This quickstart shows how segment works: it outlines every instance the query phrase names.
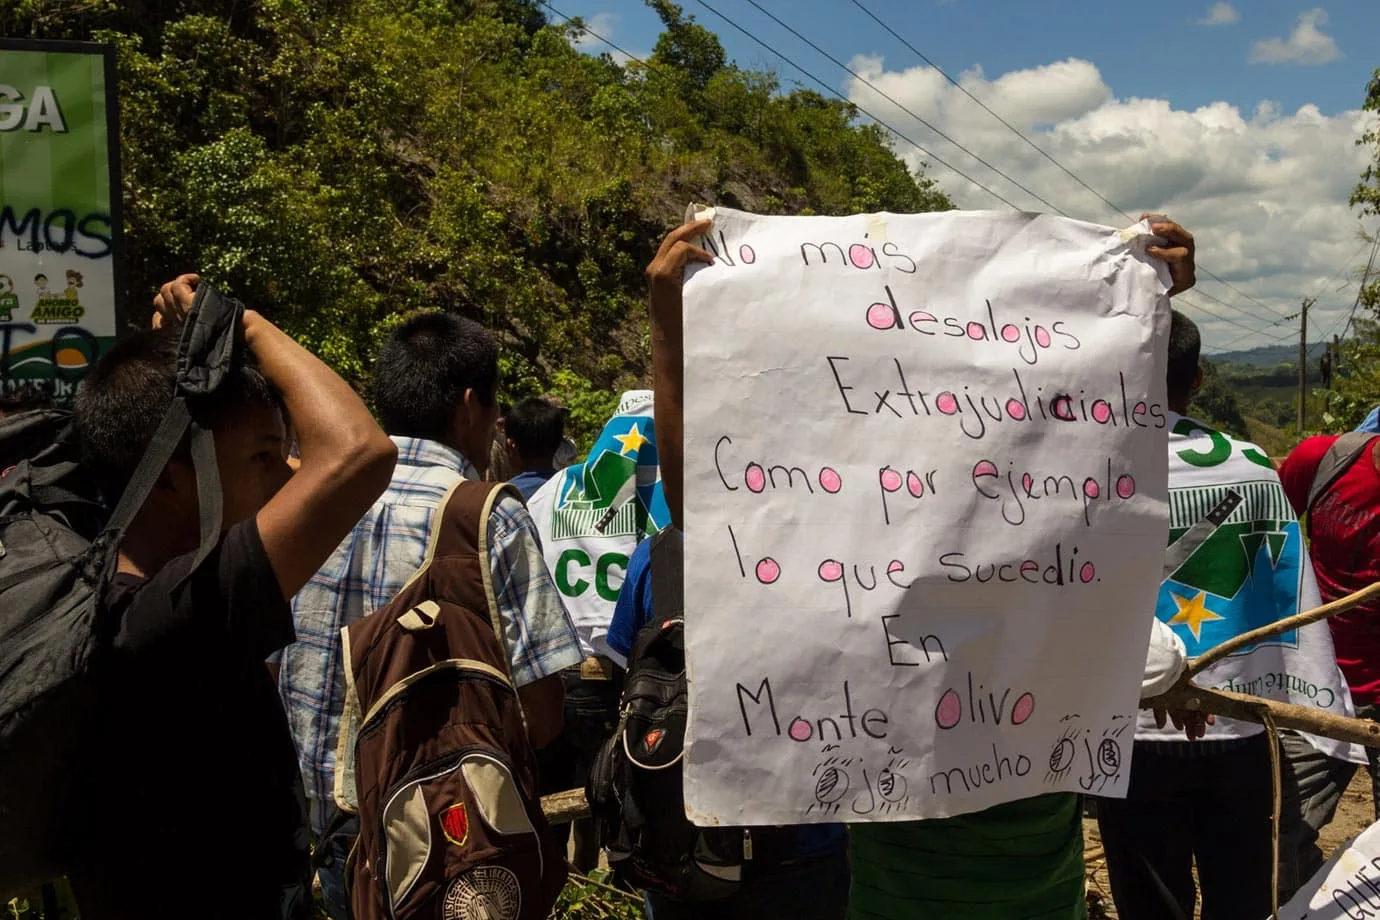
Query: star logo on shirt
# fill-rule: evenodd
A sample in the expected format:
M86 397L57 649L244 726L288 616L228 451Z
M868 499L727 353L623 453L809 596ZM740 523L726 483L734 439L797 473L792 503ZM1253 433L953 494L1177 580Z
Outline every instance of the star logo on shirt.
M1195 641L1199 640L1203 623L1215 620L1222 620L1223 617L1207 609L1205 604L1206 592L1200 590L1197 595L1190 599L1181 597L1176 594L1170 594L1178 609L1177 613L1167 621L1171 625L1185 624L1193 634Z
M614 440L618 441L622 446L619 455L625 455L636 452L644 445L650 443L650 439L646 438L640 431L638 424L634 422L627 434L614 436Z

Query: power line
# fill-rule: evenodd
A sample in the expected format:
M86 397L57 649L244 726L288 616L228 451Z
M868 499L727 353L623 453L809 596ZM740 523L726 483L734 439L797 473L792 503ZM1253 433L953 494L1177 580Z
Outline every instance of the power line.
M829 93L852 106L889 132L978 188L1015 210L1023 210L1012 202L948 162L852 100L790 58L776 50L741 25L702 0L697 0L700 4L758 45L795 69ZM576 26L583 32L622 54L628 59L652 70L657 69L655 63L642 60L572 17L568 16L545 0L541 3L566 22ZM1258 331L1228 316L1217 313L1198 303L1188 300L1188 304L1215 318L1247 331L1248 335L1258 334ZM1193 295L1204 297L1259 321L1258 317L1236 305L1226 302L1198 289ZM1030 193L1050 207L1067 217L1061 210ZM1181 300L1186 299L1186 295L1180 295Z
M768 51L789 64L827 91L861 111L878 124L897 137L909 143L924 154L978 188L1015 210L1021 210L1017 205L957 168L862 107L853 102L825 82L788 58L776 51L739 25L700 0L701 4ZM650 69L655 69L654 64L637 57L575 19L565 14L545 0L541 0L542 4L564 20L599 41L619 52L630 60Z
M1014 185L1039 202L1064 217L1071 218L1070 214L1024 185L945 133L853 69L835 57L761 5L757 0L746 0L749 4L761 12L782 28L908 115L954 146ZM1237 305L1229 303L1203 291L1195 291L1197 295L1213 301L1229 309L1233 309L1252 319L1259 321L1260 317ZM1133 223L1138 220L1124 211L1117 210ZM1220 318L1224 318L1207 310L1200 304L1193 303L1192 305ZM712 10L707 4L700 0L701 4ZM1268 306L1260 304L1268 310Z
M1130 219L1134 220L1129 214L1107 198L1066 167L1011 123L991 108L885 22L877 16L859 0L851 0L859 9L956 88L977 104L990 115L1014 133L1033 149L1113 210Z
M1015 210L1021 210L1017 205L973 178L862 107L855 104L825 82L775 50L719 12L700 0L704 6L765 49L788 63L804 75L826 90L861 111L878 124L897 137L909 143L924 154L978 188ZM575 25L587 34L624 55L630 60L650 69L655 69L653 63L638 58L608 39L562 12L545 0L541 0L542 4L568 23Z
M848 98L826 82L774 48L703 0L696 1L748 38L794 68L826 91L857 109L893 135L909 143L924 154L978 188L1015 210L1021 210L1017 205L948 162Z
M911 145L972 184L1016 210L1022 210L1013 203L975 179L948 163L907 135L893 127L787 56L769 45L762 39L704 0L696 0L700 5L723 20L740 33L820 86L827 92L852 106L895 136ZM1188 300L1188 304L1215 318L1252 333L1259 331L1232 318L1211 310L1201 304ZM1216 302L1229 309L1233 309L1256 321L1261 321L1256 315L1236 305L1228 303L1203 291L1194 291L1195 294Z
M1234 310L1258 322L1263 322L1267 324L1266 328L1272 325L1278 325L1278 322L1271 323L1267 318L1258 315L1238 305L1227 302L1218 297L1200 289L1194 288L1191 295L1205 298L1226 308ZM1200 304L1190 302L1190 304L1213 316L1226 320L1227 317L1209 310ZM1189 292L1185 292L1179 298L1183 297Z
M1342 334L1343 338L1352 326L1369 278L1375 265L1377 254L1380 254L1380 228L1377 228L1374 244L1365 269L1358 285L1357 294Z
M960 91L1047 160L1114 211L1134 222L1138 220L1109 199L1064 165L1013 124L995 111L880 18L859 0L850 1L888 33ZM1275 315L1282 315L1282 312L1247 294L1226 280L1198 265L1198 271Z
M762 6L755 0L748 0L748 2L778 25L881 96L956 147L1013 184L1050 209L1065 217L1071 216L1061 208L1034 192L940 130L932 124L882 90L850 67L839 60ZM1260 317L1238 305L1229 303L1204 291L1198 290L1195 294L1217 303L1225 308L1234 310L1251 319L1260 321ZM700 4L722 18L735 28L762 46L767 47L760 39L725 15L716 10L703 0L699 0ZM1200 304L1190 300L1189 304L1212 316L1225 319L1221 314L1217 314ZM798 65L774 49L767 49L773 51L776 55L804 72ZM1116 209L1134 223L1137 219L1123 211ZM1262 303L1261 306L1276 315L1281 315ZM810 75L812 79L823 84L817 77ZM831 88L840 98L847 98ZM1239 323L1235 323L1241 328L1250 328ZM863 112L868 111L859 107Z
M754 0L746 0L749 4L835 65L839 67L902 111L909 115L941 138L968 155L1042 204L1065 217L1071 217L1056 205L1042 197L947 134L884 91L846 64L839 60Z
M566 22L625 56L629 60L651 70L657 69L655 65L651 62L641 59L624 49L609 39L597 33L582 21L563 13L545 0L540 0L542 4Z

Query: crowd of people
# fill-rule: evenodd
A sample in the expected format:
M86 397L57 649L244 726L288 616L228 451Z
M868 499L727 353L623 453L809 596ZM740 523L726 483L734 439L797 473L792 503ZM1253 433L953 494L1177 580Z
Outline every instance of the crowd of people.
M223 531L214 551L200 559L197 478L188 452L176 453L127 532L105 597L114 680L97 744L107 752L71 879L84 918L171 916L298 919L312 915L312 877L333 920L351 917L352 856L360 823L339 809L348 696L342 630L385 608L429 559L438 505L459 481L511 479L479 525L482 577L546 793L581 787L600 747L613 733L626 666L643 631L667 601L654 591L649 540L632 552L607 632L608 656L572 625L525 501L573 459L559 402L537 397L500 405L498 343L479 323L441 312L415 314L391 331L376 353L370 407L326 365L253 310L244 313L243 338L249 354L201 417L213 432L223 495ZM1294 735L1283 744L1290 783L1278 868L1271 844L1270 738L1257 727L1185 713L1146 713L1138 726L1128 798L1094 803L1120 918L1192 917L1199 896L1205 920L1262 919L1322 864L1316 841L1355 768ZM734 894L702 903L668 890L643 892L652 919L1039 918L1070 920L1086 916L1081 798L1060 792L940 820L762 829ZM1175 465L1172 459L1226 447L1237 455L1264 454L1189 417L1189 401L1201 381L1199 335L1191 320L1174 310L1168 341L1170 490L1249 481L1244 520L1307 514L1318 587L1328 601L1380 578L1380 444L1365 452L1310 509L1310 487L1334 437L1309 438L1275 471L1271 464ZM158 292L152 327L120 340L84 380L74 406L87 464L107 497L122 494L173 398L178 336L200 281L186 274ZM648 269L656 446L674 539L680 540L684 495L682 283L687 266L714 258L695 244L708 222L691 222L668 233ZM1380 634L1361 610L1332 621L1337 657L1360 716L1373 717L1380 699ZM1168 219L1153 218L1151 256L1166 264L1175 295L1194 284L1194 238ZM1142 690L1147 698L1175 684L1186 664L1184 641L1157 618ZM528 892L485 894L472 886L444 899L444 918L515 918ZM1310 596L1256 592L1262 623L1296 613ZM431 867L390 866L373 866L395 899ZM586 871L599 862L594 826L576 823L573 864ZM454 844L463 830L452 817L431 816ZM429 834L425 810L411 832ZM1377 751L1368 766L1378 792Z

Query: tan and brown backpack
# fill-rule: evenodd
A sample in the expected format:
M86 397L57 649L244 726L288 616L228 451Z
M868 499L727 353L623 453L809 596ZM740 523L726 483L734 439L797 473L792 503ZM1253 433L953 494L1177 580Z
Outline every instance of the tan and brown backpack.
M336 799L342 810L358 813L361 830L347 867L354 920L545 920L565 882L567 867L540 809L535 760L508 664L488 561L487 523L492 506L511 485L461 481L441 501L424 564L388 606L343 630L347 700L337 760Z

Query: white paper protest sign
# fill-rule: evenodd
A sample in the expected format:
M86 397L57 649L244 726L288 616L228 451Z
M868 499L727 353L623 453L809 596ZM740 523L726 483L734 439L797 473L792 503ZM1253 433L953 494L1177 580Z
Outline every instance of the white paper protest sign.
M1280 912L1281 920L1363 920L1367 918L1380 918L1380 824L1373 824L1354 839L1343 843L1321 869Z
M1165 346L1169 320L1163 269L1143 254L1144 236L1052 217L1012 213L767 217L719 209L704 243L718 254L715 265L690 270L685 287L686 610L691 712L685 779L686 810L698 824L771 824L943 817L1052 791L1124 795L1147 643L1167 542Z

